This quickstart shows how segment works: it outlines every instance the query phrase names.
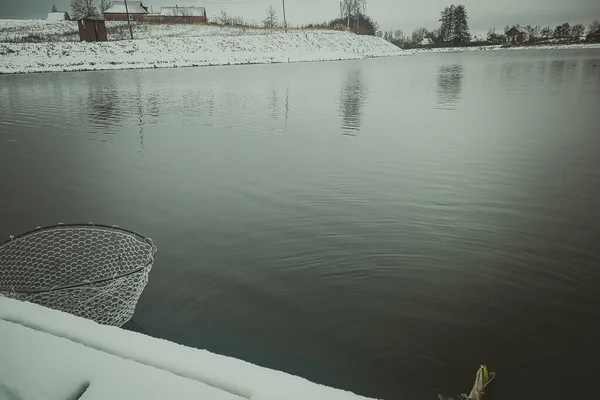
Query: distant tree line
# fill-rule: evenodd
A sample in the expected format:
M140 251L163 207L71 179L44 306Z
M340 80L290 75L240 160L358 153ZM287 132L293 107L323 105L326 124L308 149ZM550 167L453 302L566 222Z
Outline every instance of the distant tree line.
M472 38L469 28L467 11L465 5L450 5L441 11L439 20L440 25L437 29L431 30L421 27L414 30L411 35L405 35L402 30L377 31L376 35L402 48L456 46L502 44L507 44L506 33L513 27L520 28L528 33L528 42L531 44L549 42L547 41L570 42L583 40L585 35L593 34L600 29L600 22L596 20L588 25L587 30L583 24L579 23L572 26L568 23L564 23L553 28L528 25L523 27L519 25L506 26L503 33L497 33L495 28L490 29L485 38Z
M527 42L531 44L546 42L550 40L566 42L574 42L584 40L586 35L592 34L596 32L600 29L600 21L596 20L589 24L587 30L584 24L579 23L571 26L569 23L563 23L553 28L549 26L542 28L538 25L533 26L531 25L522 26L518 24L511 26L507 25L504 29L504 35L500 34L496 34L494 29L490 29L487 37L488 41L493 42L502 43L506 42L506 33L513 28L519 28L528 33L528 38Z
M410 48L434 45L440 46L463 45L469 43L471 39L469 28L467 11L465 5L452 5L442 9L439 21L440 25L439 28L432 30L422 27L415 29L410 36L405 35L402 30L391 30L377 33L378 36L403 48Z

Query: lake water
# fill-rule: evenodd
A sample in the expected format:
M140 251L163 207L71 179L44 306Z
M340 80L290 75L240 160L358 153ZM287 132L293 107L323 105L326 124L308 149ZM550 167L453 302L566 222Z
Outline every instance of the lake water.
M450 394L467 393L482 360L498 373L494 395L498 400L588 398L600 371L600 245L600 50L533 50L440 54L346 62L0 76L0 237L59 222L93 222L119 225L149 235L159 247L156 262L134 318L149 334L289 372L321 383L384 399L435 399L437 390Z

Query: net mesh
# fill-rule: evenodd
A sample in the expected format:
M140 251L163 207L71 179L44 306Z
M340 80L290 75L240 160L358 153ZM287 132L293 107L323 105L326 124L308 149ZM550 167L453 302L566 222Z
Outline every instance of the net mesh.
M121 326L132 317L138 300L147 283L156 250L151 240L134 233L115 227L92 225L61 225L56 227L40 228L0 244L0 295L31 302L93 320L103 324Z

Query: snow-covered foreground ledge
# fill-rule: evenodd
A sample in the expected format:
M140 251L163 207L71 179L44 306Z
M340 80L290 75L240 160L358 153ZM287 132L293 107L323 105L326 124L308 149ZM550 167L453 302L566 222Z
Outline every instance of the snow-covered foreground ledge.
M199 66L294 62L344 60L403 55L411 54L377 37L334 31L294 31L286 33L274 33L259 35L185 37L168 37L127 41L94 43L76 42L30 43L0 43L0 73L23 73L32 72L121 69Z
M224 356L104 325L33 304L0 297L0 398L27 400L59 400L80 398L84 400L181 399L239 400L243 398L257 400L359 400L365 398L351 393L316 384L301 378Z

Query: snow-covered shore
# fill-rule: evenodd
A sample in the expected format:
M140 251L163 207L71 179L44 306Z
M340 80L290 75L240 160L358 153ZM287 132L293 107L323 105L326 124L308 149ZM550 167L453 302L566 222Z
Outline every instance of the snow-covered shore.
M345 60L394 56L411 54L379 38L337 31L316 30L312 31L293 30L288 33L200 26L165 26L158 28L160 32L147 27L144 35L136 26L136 35L143 39L91 43L68 41L29 43L0 42L0 74L60 71L127 69L273 63ZM63 26L47 24L55 29L54 36L58 35ZM41 24L32 24L37 30Z
M505 50L515 51L532 50L558 50L581 49L600 49L600 44L596 43L597 44L590 43L588 44L582 43L576 44L557 44L533 46L522 46L504 47L500 45L481 46L459 47L426 48L416 49L412 52L419 53L436 53L459 52L490 51Z

